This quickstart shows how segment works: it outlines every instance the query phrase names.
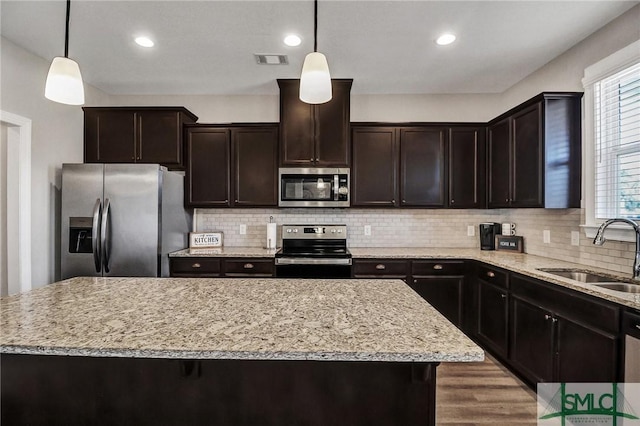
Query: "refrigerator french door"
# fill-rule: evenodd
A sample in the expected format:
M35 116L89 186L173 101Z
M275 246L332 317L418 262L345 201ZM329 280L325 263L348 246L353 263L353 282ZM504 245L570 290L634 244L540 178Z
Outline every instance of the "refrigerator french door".
M191 227L191 215L183 208L183 176L153 164L63 164L62 172L61 245L61 274L63 279L76 276L169 276L167 253L186 247L188 233Z

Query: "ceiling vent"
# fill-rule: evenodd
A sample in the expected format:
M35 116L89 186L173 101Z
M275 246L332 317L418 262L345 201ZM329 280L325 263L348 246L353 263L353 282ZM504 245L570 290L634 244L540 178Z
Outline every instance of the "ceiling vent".
M288 60L287 55L269 54L254 54L257 64L262 65L288 65Z

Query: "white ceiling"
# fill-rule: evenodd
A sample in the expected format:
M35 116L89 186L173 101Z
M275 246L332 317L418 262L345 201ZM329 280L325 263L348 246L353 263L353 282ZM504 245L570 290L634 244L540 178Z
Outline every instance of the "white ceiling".
M338 1L320 0L318 7L318 50L326 54L333 78L354 78L353 94L459 93L489 93L502 92L640 2L607 0L572 1ZM298 78L304 55L313 50L313 2L308 0L272 1L102 1L72 0L69 56L79 62L85 81L111 94L278 94L276 78ZM2 1L0 5L2 36L47 60L64 54L65 1ZM253 53L288 54L289 66L257 65ZM146 33L155 39L157 46L146 50L134 45L133 36ZM453 45L442 47L433 42L444 31L454 32L459 38ZM301 35L303 42L298 48L286 47L281 40L289 31Z

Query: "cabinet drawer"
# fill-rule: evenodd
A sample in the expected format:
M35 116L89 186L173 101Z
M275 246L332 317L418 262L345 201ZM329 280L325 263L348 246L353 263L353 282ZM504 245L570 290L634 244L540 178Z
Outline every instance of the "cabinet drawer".
M367 277L371 277L392 278L390 277L406 278L408 271L408 262L404 260L356 260L353 264L353 276L357 278Z
M197 257L193 258L170 258L171 276L180 277L216 277L220 276L221 268L221 264L220 259L216 258Z
M507 272L490 266L479 266L477 269L477 278L478 278L495 285L503 288L507 288L508 276Z
M229 277L256 276L269 277L273 276L274 264L272 259L242 258L244 259L225 259L224 264L225 276Z
M422 275L422 276L443 275L465 275L465 261L447 260L413 260L411 266L411 271L413 276L417 276Z
M513 294L528 300L545 309L569 319L577 321L583 324L589 324L599 329L608 331L618 334L620 325L620 308L612 304L597 301L569 289L552 288L553 284L548 284L541 281L515 274L511 275L510 286Z

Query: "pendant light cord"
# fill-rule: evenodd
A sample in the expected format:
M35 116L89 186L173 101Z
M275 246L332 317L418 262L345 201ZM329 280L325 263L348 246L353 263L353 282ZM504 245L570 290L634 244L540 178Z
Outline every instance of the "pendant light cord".
M314 0L314 52L317 52L317 18L318 4L318 0Z
M65 58L68 58L68 53L69 33L70 9L70 1L72 0L67 0L66 17L65 38L65 52L64 54Z

